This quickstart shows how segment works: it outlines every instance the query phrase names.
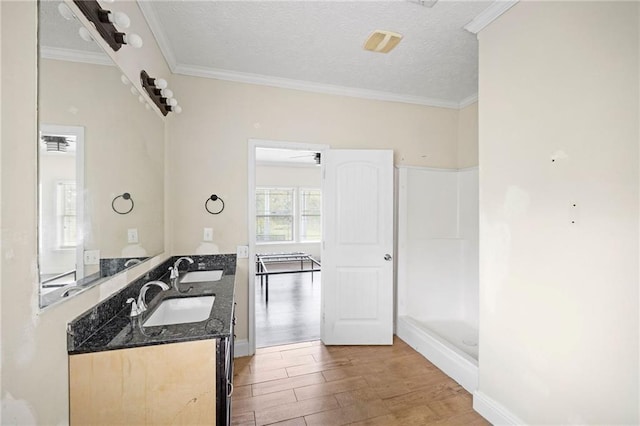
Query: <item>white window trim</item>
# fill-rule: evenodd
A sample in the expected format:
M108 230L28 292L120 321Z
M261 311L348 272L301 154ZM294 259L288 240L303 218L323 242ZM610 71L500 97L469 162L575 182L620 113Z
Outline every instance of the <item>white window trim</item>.
M292 233L292 240L276 241L257 241L256 237L256 244L259 245L291 244L297 244L298 237L297 232L297 225L296 221L297 215L297 188L289 186L256 186L256 192L259 190L288 190L292 191L292 226L293 226ZM254 220L257 219L258 213L257 210L255 215ZM254 198L255 200L255 193Z
M299 206L300 206L297 217L298 223L300 230L302 226L302 195L303 191L319 191L321 199L322 204L322 193L321 188L317 187L308 187L297 187L298 194ZM303 240L301 235L297 236L298 243L302 244L321 243L321 237L316 240ZM321 215L321 211L319 214Z

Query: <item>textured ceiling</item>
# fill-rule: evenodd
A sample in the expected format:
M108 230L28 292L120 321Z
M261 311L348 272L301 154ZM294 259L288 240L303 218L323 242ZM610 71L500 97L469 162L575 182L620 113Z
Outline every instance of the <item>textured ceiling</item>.
M88 42L80 38L78 31L81 25L76 19L66 20L62 17L58 11L58 6L62 1L56 1L48 0L39 2L39 43L41 47L60 49L65 49L82 52L103 53L101 47L93 41Z
M139 0L138 3L154 33L172 71L178 73L362 97L457 108L475 100L477 95L478 46L476 36L464 30L464 26L494 3L490 1L460 1L440 0L431 9L409 1L219 1ZM95 56L101 51L96 43L82 41L78 35L78 20L65 21L57 12L58 0L40 1L40 41L43 48L62 48ZM404 38L396 48L387 55L366 51L362 47L369 34L377 28L402 33ZM105 6L118 10L116 2Z
M344 88L345 93L376 95L393 94L399 100L404 97L418 103L458 107L477 95L478 46L476 36L462 29L493 2L477 1L439 1L431 9L408 1L347 1L139 1L140 6L154 32L173 72L233 79L239 76L266 83L287 81L311 85ZM376 28L402 33L404 38L395 50L386 55L362 50L364 40Z

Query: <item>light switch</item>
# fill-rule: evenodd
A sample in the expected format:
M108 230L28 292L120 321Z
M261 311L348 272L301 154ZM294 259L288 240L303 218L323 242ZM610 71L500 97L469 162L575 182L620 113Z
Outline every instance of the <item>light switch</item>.
M211 228L204 228L203 235L203 241L213 241L213 229Z
M237 258L248 258L248 246L237 246Z
M127 230L127 239L128 243L138 243L138 231L136 228L132 228Z
M95 265L99 264L100 255L100 251L98 250L87 250L85 251L84 252L84 264L89 265Z

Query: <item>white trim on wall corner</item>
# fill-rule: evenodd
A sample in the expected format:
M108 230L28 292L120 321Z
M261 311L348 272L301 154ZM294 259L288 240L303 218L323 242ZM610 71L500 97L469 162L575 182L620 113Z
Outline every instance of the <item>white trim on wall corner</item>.
M397 169L412 169L429 171L446 172L455 172L476 170L480 167L477 166L472 166L461 168L438 168L423 166L401 165L395 165L394 167Z
M41 46L40 49L40 56L46 59L59 60L73 62L93 64L97 65L116 66L108 55L100 52L93 52L70 49Z
M177 64L176 60L167 37L160 22L149 1L142 1L138 0L137 3L154 36L159 47L171 72L175 74L175 69ZM163 78L169 77L167 76Z
M234 358L237 357L241 357L248 356L249 354L249 347L248 340L246 339L237 339L234 343Z
M398 94L386 92L354 88L275 77L257 74L248 73L194 66L177 65L172 71L177 74L252 84L317 93L375 100L405 103L444 108L459 109L460 103L445 100Z
M460 101L459 108L462 109L473 104L478 102L478 94L476 93Z
M498 426L501 425L523 425L527 424L512 413L506 408L479 390L473 393L473 409L481 415L488 421L494 425Z
M519 0L499 0L493 2L489 7L482 12L466 25L465 24L464 29L474 34L479 32L516 4L517 4Z

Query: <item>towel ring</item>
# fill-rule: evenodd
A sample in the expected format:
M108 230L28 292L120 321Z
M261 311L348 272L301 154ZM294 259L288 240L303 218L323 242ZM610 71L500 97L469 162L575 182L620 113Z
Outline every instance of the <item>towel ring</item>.
M214 194L212 194L205 202L205 208L207 212L211 214L216 215L220 213L224 210L225 205L224 202L221 198ZM211 211L208 206L209 201L220 201L222 205L218 211Z
M123 215L130 213L133 210L134 206L134 202L132 198L131 197L130 193L126 192L122 194L117 196L112 200L112 204L111 205L113 210L117 213ZM129 200L131 204L130 208L126 211L118 211L115 206L116 200L120 199L118 198L121 198L125 200Z

